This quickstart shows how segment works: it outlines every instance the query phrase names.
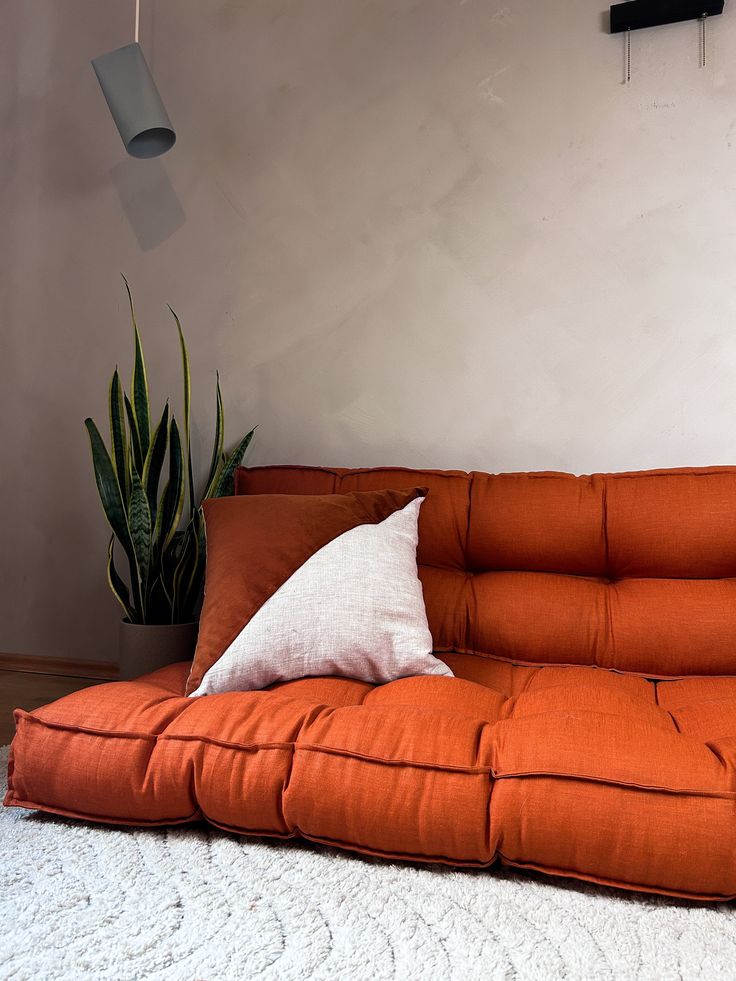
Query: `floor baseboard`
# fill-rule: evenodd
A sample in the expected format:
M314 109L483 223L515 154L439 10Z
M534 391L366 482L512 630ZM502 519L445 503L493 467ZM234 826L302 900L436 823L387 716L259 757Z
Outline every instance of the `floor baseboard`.
M0 671L10 671L34 674L51 675L106 681L116 679L118 675L118 663L107 661L77 660L72 659L4 653L0 653Z

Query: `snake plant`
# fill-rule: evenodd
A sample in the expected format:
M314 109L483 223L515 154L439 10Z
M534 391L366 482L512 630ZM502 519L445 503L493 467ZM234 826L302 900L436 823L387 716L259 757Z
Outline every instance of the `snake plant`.
M224 414L219 379L217 375L215 433L209 471L200 496L196 494L190 443L190 413L191 393L189 356L179 318L169 306L178 332L184 377L183 428L181 432L167 401L157 422L152 419L144 356L128 281L123 277L130 307L135 347L130 395L124 390L116 367L109 386L109 450L92 418L84 420L90 440L96 484L107 521L112 531L107 553L108 582L128 621L137 624L173 624L196 620L200 604L205 564L205 539L201 500L232 494L235 473L253 436L253 430L246 434L229 453L224 452ZM117 571L115 557L116 542L123 551L128 567L128 583Z

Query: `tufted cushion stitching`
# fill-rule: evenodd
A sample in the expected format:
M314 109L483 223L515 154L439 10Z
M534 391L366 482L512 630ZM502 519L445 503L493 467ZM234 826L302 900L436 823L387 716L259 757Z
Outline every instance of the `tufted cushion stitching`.
M488 795L484 811L485 815L484 841L486 852L491 856L490 860L491 864L497 857L492 845L493 839L492 820L491 816L492 802L495 780L491 766L488 769ZM493 724L485 724L478 729L475 751L475 759L477 768L483 765L479 763L480 756L483 746L483 739L488 733L492 733L493 728Z
M468 648L468 641L473 635L473 623L478 607L478 602L475 584L475 578L472 573L468 573L463 591L465 600L464 605L460 638L458 638L466 649ZM456 646L446 648L448 653L457 650Z
M294 766L294 752L299 740L301 734L307 726L312 724L325 710L324 706L315 706L304 717L294 740L288 743L290 751L290 763L286 778L283 783L280 798L280 806L283 823L288 827L288 822L284 815L284 800L293 774ZM326 708L326 711L328 715L334 710Z
M713 741L709 740L703 742L706 748L718 762L723 769L731 772L732 783L736 782L734 779L736 776L734 773L733 763L723 755L723 754ZM736 797L736 791L732 793ZM726 737L727 739L731 739L733 737Z
M294 770L295 756L295 751L301 732L303 732L306 726L314 722L319 715L323 713L323 706L315 706L311 711L307 712L303 719L295 738L295 740L288 743L289 752L289 767L285 778L282 783L281 791L278 798L279 817L284 827L289 827L290 823L286 816L286 810L285 801L287 792L290 785ZM292 833L297 833L297 829L292 827Z
M611 602L613 593L611 589L615 589L615 585L609 581L609 587L603 591L606 615L606 638L604 643L604 647L607 660L611 663L616 663L616 637L614 627L613 614ZM606 534L606 562L608 562L608 540ZM598 661L595 666L600 666Z
M528 691L533 681L538 675L541 668L536 668L538 669L534 671L530 671L519 694L523 694Z
M491 772L491 767L478 762L480 755L484 736L485 736L489 726L494 723L484 720L484 724L478 727L476 735L476 740L474 749L475 769Z
M660 681L655 679L650 681L653 690L655 703L665 716L668 717L671 722L674 729L679 733L681 733L680 727L672 711L666 709L661 706L659 700L659 687Z

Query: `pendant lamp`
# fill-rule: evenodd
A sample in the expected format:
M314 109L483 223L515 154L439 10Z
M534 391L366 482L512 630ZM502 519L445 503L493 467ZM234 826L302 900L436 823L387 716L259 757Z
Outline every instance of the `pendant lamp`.
M146 61L139 43L140 0L136 0L134 42L95 58L91 62L116 125L128 154L137 158L149 158L158 156L168 151L175 144L176 136Z

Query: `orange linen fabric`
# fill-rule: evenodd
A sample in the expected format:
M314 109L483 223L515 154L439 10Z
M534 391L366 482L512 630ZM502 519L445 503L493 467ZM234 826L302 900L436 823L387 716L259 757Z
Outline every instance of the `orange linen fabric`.
M222 694L192 701L183 695L189 665L173 665L143 678L85 689L32 713L18 711L6 804L116 824L151 825L202 820L235 832L284 837L296 834L372 855L473 866L503 863L635 889L701 899L736 898L733 828L736 799L736 678L704 678L656 682L590 667L529 667L452 653L444 658L458 677L409 677L378 687L341 678L312 678L282 684L266 691Z
M429 623L437 650L469 653L528 664L587 664L660 678L736 674L736 468L707 468L582 476L558 473L502 474L420 471L405 469L339 470L299 467L263 467L238 471L236 493L309 493L423 486L431 488L420 518L418 559Z
M91 687L31 713L17 711L6 804L119 824L164 824L205 819L226 829L253 834L306 837L373 855L482 867L498 862L634 889L704 900L736 899L736 467L574 477L563 474L472 474L392 469L353 471L284 467L239 471L238 493L316 494L429 487L420 517L418 557L433 640L456 677L410 677L378 687L344 678L309 678L277 685L268 690L185 698L188 664L174 665L139 680Z

